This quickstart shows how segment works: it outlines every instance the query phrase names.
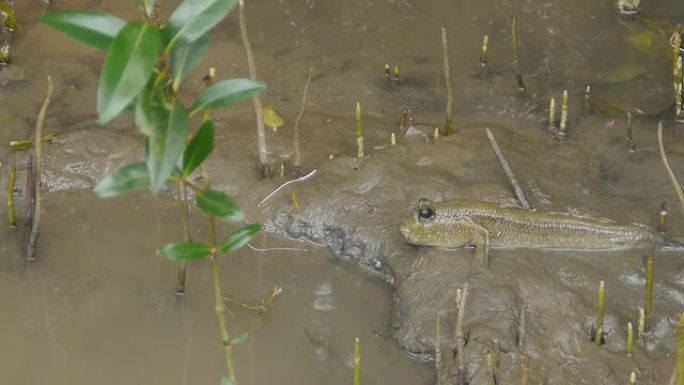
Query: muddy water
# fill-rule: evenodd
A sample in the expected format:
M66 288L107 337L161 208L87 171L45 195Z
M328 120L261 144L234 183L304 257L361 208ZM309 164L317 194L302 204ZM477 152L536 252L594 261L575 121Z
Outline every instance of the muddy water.
M1 350L3 383L30 384L49 382L57 384L105 383L180 384L216 383L224 368L213 304L211 276L207 263L192 265L188 274L188 296L178 301L172 294L176 264L154 256L154 250L160 244L174 240L180 234L174 220L177 209L143 196L105 201L81 193L54 195L49 198L45 213L45 232L41 240L41 260L28 266L19 259L16 242L4 243L0 272L3 288L0 298L3 308L0 324L4 342ZM287 383L295 384L346 383L352 377L353 341L358 336L363 341L364 377L373 383L428 384L432 376L427 367L407 358L389 337L390 295L387 285L365 278L346 265L331 263L320 249L310 246L308 251L272 252L243 251L223 260L224 285L233 333L248 332L250 337L236 352L236 364L243 384ZM257 306L277 285L283 290L260 322L258 312L235 303ZM266 237L258 237L254 242L257 247L292 246L285 244L269 244ZM126 214L112 215L115 210Z
M637 308L643 305L644 251L611 253L504 250L493 252L490 271L476 265L469 250L417 249L406 244L397 229L405 210L421 197L437 200L468 198L512 202L514 197L482 134L485 126L493 130L535 208L606 217L655 227L661 201L671 202L667 239L682 239L684 220L655 150L656 120L665 117L665 135L671 163L681 181L684 177L682 126L672 123L666 34L644 19L671 24L684 21L684 3L663 0L646 3L640 20L617 19L612 2L520 1L503 0L454 2L282 0L250 3L248 17L260 77L270 86L262 97L282 114L288 124L268 137L274 167L292 160L291 131L309 66L317 71L303 125L302 156L306 170L318 169L316 177L271 199L258 210L255 205L283 180L256 181L256 149L249 103L218 113L221 129L209 171L217 186L236 196L251 218L262 221L271 235L326 245L322 253L246 252L224 262L225 293L244 302L255 302L279 283L286 291L261 325L256 315L238 306L233 308L235 329L253 334L237 356L243 382L347 383L352 338L358 334L364 342L364 378L375 383L431 383L434 360L436 317L443 321L440 384L454 383L453 298L467 283L472 290L465 319L467 371L471 384L487 384L485 357L499 340L503 351L498 383L518 383L523 356L529 357L532 383L622 384L634 370L640 383L661 384L668 380L673 363L674 325L684 305L682 251L656 251L656 294L653 332L638 346L634 358L624 356L626 322L636 322ZM63 384L124 379L148 383L202 383L215 381L222 369L206 269L193 266L190 296L180 303L170 296L174 266L153 256L150 250L177 237L175 209L142 197L99 203L86 190L51 196L46 209L41 261L27 268L17 257L15 234L4 232L3 303L11 304L0 320L12 343L3 345L4 370L15 383L33 383L56 374ZM103 56L35 23L43 8L39 1L18 3L19 22L24 26L14 49L15 64L0 73L1 142L29 137L48 73L56 80L58 94L45 129L60 136L47 150L46 190L86 189L109 170L141 155L140 139L125 118L103 128L94 124L94 89ZM188 83L187 100L202 91L201 77L208 66L217 66L219 76L246 76L246 67L233 14L214 32L215 47ZM439 28L448 27L457 135L434 142L429 138L435 125L442 123L445 95ZM549 95L558 99L563 88L570 91L569 139L561 144L546 133L546 105ZM599 348L588 341L598 280L605 280L608 288L607 344ZM135 9L125 1L61 1L56 8L89 8L135 18ZM517 92L510 62L510 20L517 17L525 92ZM369 159L355 160L353 110L357 100L363 105ZM404 139L397 129L402 107L409 107L418 134ZM626 112L632 113L636 154L627 153L625 146ZM388 86L383 76L384 63L400 65L402 82ZM480 39L490 35L489 67L478 67ZM632 41L651 36L653 49L642 53ZM521 313L526 315L525 343L517 347ZM400 136L399 147L386 148L392 130ZM23 157L2 149L2 164ZM584 106L585 85L592 84L592 105ZM391 299L386 287L359 272L390 283L395 289ZM328 353L305 335L331 342ZM419 365L403 356L398 347L430 365ZM294 210L290 199L293 190L303 205Z

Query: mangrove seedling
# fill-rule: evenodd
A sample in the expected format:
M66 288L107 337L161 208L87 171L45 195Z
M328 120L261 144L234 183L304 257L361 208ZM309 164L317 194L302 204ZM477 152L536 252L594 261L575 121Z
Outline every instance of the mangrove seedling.
M481 67L486 67L488 63L488 42L489 38L488 35L484 35L482 40L481 53L480 60L479 62Z
M627 327L627 357L631 357L633 353L634 339L633 330L633 326L631 322L628 322Z
M513 62L514 70L516 78L516 84L519 91L525 91L525 87L523 79L521 73L520 68L519 53L517 31L516 24L516 20L514 17L511 24L511 31L513 54Z
M629 112L627 112L626 131L627 129L626 138L626 145L628 153L632 153L636 152L636 148L635 143L633 138L632 119L632 114Z
M605 283L602 279L599 284L598 296L597 305L597 320L595 334L593 337L593 341L598 345L604 344L603 336L604 338L604 332L605 306Z
M568 108L568 91L564 90L562 96L561 109L560 126L559 124L558 138L563 141L567 136L567 131L566 133L567 128Z
M654 255L650 254L647 260L647 271L646 284L644 306L645 311L645 315L644 326L646 331L649 331L651 327L653 312L653 303L654 281L654 261L653 256Z
M364 156L363 130L362 116L360 103L358 101L356 104L355 112L356 124L357 128L356 132L357 140L357 158L363 158Z
M160 256L179 261L208 260L211 266L214 295L214 308L218 321L227 374L222 383L237 384L232 352L234 347L245 340L246 332L231 339L222 301L219 262L220 255L233 252L247 243L252 236L260 230L260 224L252 224L239 228L220 238L217 229L217 220L232 222L243 220L244 216L237 203L225 193L212 188L206 177L203 185L197 184L193 175L211 154L215 138L212 111L254 96L265 88L264 84L253 79L231 79L216 82L203 91L189 107L181 99L181 86L212 45L207 33L237 5L238 0L183 0L163 27L155 15L156 0L142 0L143 17L128 22L110 14L79 11L63 11L44 14L41 21L81 41L106 53L97 92L97 112L100 124L105 124L123 113L132 113L136 125L144 137L147 149L145 159L125 165L102 179L94 189L100 197L111 197L146 189L155 195L168 185L175 185L178 190L193 189L197 207L208 217L209 237L205 242L194 242L186 238L186 242L166 244L157 250ZM201 117L197 128L192 131L190 121L194 117ZM259 132L259 151L264 153L263 132ZM256 77L253 60L249 60L252 78ZM269 168L266 159L261 158L262 170ZM245 24L241 21L241 32L246 33ZM189 229L188 218L184 213L185 226ZM40 145L36 141L36 155ZM257 123L264 124L260 116Z
M676 385L684 385L684 311L680 317L677 326L677 332L676 330L677 338L676 378Z
M360 341L358 337L355 338L354 357L354 374L353 385L361 385L361 360Z
M643 308L639 308L638 311L638 319L637 332L637 336L638 340L641 340L645 335L645 326L644 328L645 322L645 313Z
M547 131L550 133L555 134L557 131L556 122L555 124L556 114L556 102L555 97L551 96L549 102L549 113L548 126Z
M666 200L661 203L659 215L659 223L658 230L661 234L666 232L667 224L667 218L668 212Z

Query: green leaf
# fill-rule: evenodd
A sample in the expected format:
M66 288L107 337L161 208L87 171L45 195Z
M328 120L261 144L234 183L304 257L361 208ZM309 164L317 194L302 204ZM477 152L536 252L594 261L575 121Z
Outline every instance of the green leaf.
M265 84L255 80L247 79L227 79L219 82L209 88L202 93L195 102L191 109L191 116L202 110L213 109L228 106L251 96L258 92L262 91L266 88Z
M58 11L44 14L41 18L42 22L70 36L75 39L99 49L103 51L107 51L112 41L126 24L124 20L112 15L103 13L86 11Z
M202 244L192 243L171 243L165 245L157 250L157 254L163 257L173 260L193 260L202 259L211 254L211 248Z
M184 39L179 40L171 53L171 65L173 73L173 78L172 87L174 91L177 91L181 83L200 62L208 50L211 44L211 41L208 36L201 36L200 38L192 42L190 42Z
M136 125L144 135L149 136L154 132L154 128L161 122L164 122L168 120L168 110L163 106L163 102L158 98L154 92L154 79L150 79L144 89L140 92L136 98L134 107L135 121Z
M201 210L208 214L224 219L236 221L242 220L244 216L236 202L229 196L221 191L213 190L202 190L197 193L197 204Z
M96 186L94 190L99 197L110 197L132 192L141 189L149 187L149 176L145 162L136 162L122 167L102 179Z
M227 239L222 242L218 249L222 252L229 253L234 251L238 249L244 245L252 238L254 234L261 230L261 224L250 224L233 232Z
M166 27L171 38L167 50L172 48L181 39L191 42L196 40L206 33L225 17L234 6L237 5L238 0L185 0L178 6L169 19L168 25Z
M208 156L212 152L214 143L214 133L213 120L207 118L202 124L186 148L183 157L183 176L189 176Z
M160 45L159 31L155 26L138 22L129 22L116 36L110 46L103 67L98 90L97 110L101 123L106 123L119 114L137 96L147 83L154 69Z
M149 142L149 153L147 159L147 164L150 177L150 189L153 193L157 193L166 182L171 175L185 147L185 140L189 127L188 115L183 105L177 99L173 103L166 119L155 126Z
M230 342L231 345L239 345L243 343L247 340L248 336L248 333L246 332L242 332L244 333L241 333L232 340Z

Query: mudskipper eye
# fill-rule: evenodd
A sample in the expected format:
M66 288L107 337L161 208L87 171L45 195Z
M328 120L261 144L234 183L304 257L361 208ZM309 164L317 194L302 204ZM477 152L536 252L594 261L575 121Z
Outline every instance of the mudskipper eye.
M423 220L430 219L435 215L434 209L430 207L423 207L418 210L418 213L419 219Z

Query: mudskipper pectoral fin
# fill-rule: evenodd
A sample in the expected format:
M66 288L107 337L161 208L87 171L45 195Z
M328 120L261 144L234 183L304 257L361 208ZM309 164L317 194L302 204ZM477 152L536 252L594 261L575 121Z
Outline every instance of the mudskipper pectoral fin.
M475 247L475 257L480 260L484 267L488 267L488 255L490 242L489 241L489 232L481 226L470 220L465 220L461 223L459 223L459 227L462 234L468 241L467 244Z

